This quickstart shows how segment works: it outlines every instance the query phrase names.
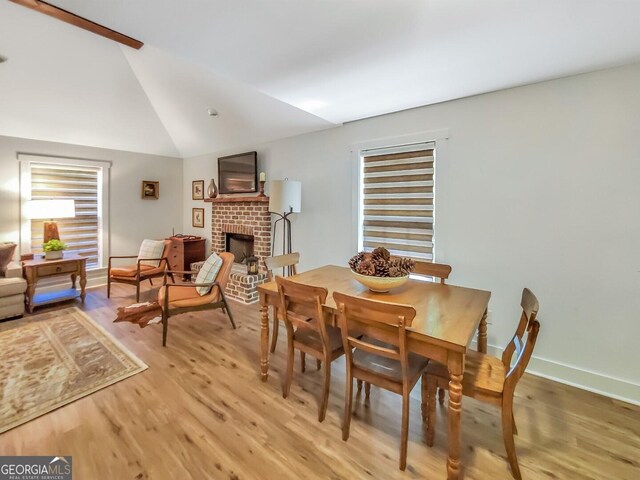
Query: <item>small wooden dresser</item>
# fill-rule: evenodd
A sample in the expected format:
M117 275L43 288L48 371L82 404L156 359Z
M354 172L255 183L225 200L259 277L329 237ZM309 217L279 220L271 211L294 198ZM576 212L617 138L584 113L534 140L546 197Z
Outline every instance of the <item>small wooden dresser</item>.
M172 242L168 259L171 270L184 271L190 270L190 264L196 262L205 260L205 239L200 237L176 237L174 236L169 238Z

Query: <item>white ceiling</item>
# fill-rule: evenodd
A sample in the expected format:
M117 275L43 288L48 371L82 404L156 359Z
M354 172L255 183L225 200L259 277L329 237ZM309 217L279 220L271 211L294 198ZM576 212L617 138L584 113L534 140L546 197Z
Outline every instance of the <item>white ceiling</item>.
M145 42L143 49L135 51L5 1L0 6L0 54L10 59L0 67L0 135L26 131L26 136L170 155L189 156L299 134L366 117L598 69L640 61L640 2L633 0L293 0L230 2L226 0L52 0L52 3ZM208 107L216 108L221 116L212 119L205 114Z

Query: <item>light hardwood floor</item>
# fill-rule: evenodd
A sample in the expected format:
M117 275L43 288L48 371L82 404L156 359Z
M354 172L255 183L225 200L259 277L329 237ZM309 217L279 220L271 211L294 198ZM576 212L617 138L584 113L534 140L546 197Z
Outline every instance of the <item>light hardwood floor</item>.
M322 376L310 362L304 375L300 373L298 355L289 399L282 399L280 382L284 371L286 333L282 329L267 384L260 381L258 307L230 302L238 328L233 331L221 312L203 312L171 318L167 349L161 346L161 326L142 328L129 324L112 324L116 307L134 302L133 288L114 284L111 300L106 299L106 288L89 289L85 310L150 366L148 370L0 435L0 455L73 455L75 480L127 479L347 479L446 478L446 409L438 407L437 439L433 449L425 445L426 430L421 422L419 399L412 400L407 469L404 473L397 469L400 437L401 397L373 387L369 404L360 396L354 399L354 414L349 442L341 441L341 424L344 396L344 359L334 362L327 419L321 425L316 419ZM515 415L519 432L516 443L523 479L640 479L640 408L526 374L516 390ZM510 479L503 445L498 410L465 397L463 401L463 458L466 479ZM152 299L156 290L145 287L141 300Z

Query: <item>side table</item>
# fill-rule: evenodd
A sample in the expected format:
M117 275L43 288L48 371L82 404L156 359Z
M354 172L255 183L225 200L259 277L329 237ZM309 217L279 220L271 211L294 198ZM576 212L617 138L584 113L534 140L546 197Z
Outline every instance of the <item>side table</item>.
M37 257L32 260L22 261L23 275L27 281L27 288L25 300L27 311L31 314L36 306L60 302L78 297L78 293L76 289L76 280L79 276L80 292L79 296L84 304L85 297L86 277L86 258L80 256L75 254L65 254L62 259L52 260L46 260L41 256ZM73 288L49 293L35 294L36 285L38 281L43 278L54 277L69 274Z

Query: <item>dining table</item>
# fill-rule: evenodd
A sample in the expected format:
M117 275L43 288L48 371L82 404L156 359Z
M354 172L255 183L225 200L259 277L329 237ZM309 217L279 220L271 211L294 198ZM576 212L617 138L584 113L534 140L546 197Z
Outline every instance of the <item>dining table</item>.
M411 325L407 330L407 343L409 351L446 365L449 372L448 437L447 479L459 479L462 466L460 458L461 440L462 387L466 353L477 334L477 350L486 354L487 342L487 313L491 292L482 290L410 278L406 283L386 293L373 292L357 281L347 267L328 265L292 276L287 278L300 283L327 288L328 295L323 308L327 322L337 327L337 307L333 298L334 292L386 302L409 305L415 307L416 315ZM261 338L260 369L262 382L267 380L269 367L269 307L279 305L279 294L275 280L258 286L260 308Z

